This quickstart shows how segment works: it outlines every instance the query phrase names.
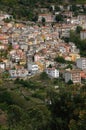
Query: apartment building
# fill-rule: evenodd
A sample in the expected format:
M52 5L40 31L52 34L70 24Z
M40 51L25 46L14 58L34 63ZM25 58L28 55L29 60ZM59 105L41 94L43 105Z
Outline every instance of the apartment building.
M74 84L75 83L81 83L81 73L80 72L82 71L78 70L72 70L70 71L66 71L64 76L66 84L69 80L72 80Z
M83 40L86 39L86 30L82 30L80 33L80 37L82 41Z
M76 63L77 67L83 70L86 69L86 58L80 58L76 60Z
M32 63L28 63L27 65L28 69L29 72L33 74L37 73L39 69L37 63L36 65L33 61Z
M57 78L59 77L59 70L58 70L54 68L47 68L45 71L50 77Z
M28 75L28 71L25 69L12 69L14 70L9 70L9 75L10 73L11 78L18 78L16 77L22 78L27 76Z

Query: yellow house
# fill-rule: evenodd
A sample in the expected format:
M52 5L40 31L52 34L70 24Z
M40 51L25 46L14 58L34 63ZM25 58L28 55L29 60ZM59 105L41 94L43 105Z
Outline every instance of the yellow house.
M42 71L44 70L44 65L42 63L38 62L35 63L38 65L39 68L41 72Z
M72 53L70 54L69 55L71 59L71 61L75 61L81 57L79 56L81 55Z

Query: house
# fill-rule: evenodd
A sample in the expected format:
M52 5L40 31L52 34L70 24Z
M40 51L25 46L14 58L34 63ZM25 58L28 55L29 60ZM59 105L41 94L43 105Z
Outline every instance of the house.
M7 60L4 60L6 70L7 70L11 69L13 64L12 63L12 62L6 59Z
M83 70L86 69L86 58L80 58L76 60L76 63L77 67Z
M6 67L5 63L1 62L0 63L0 68L4 70Z
M35 54L34 56L34 60L35 62L40 61L40 55L39 54Z
M69 56L71 59L71 61L75 61L74 62L78 59L80 58L80 54L74 53L70 53Z
M41 22L43 17L44 19L45 17L45 21L48 22L53 22L54 18L53 18L52 14L39 14L38 22Z
M86 39L86 30L82 30L80 33L80 37L82 41L83 40Z
M69 80L72 80L74 84L75 83L81 83L81 71L79 70L69 70L71 71L66 71L64 75L65 80L66 84Z
M59 77L59 70L58 70L54 68L47 68L45 71L50 77L57 78Z
M4 45L0 45L0 50L4 50L5 48L5 46Z
M36 64L33 62L27 64L28 71L32 73L33 74L37 73L39 69L37 64Z
M65 13L64 11L62 15L68 17L72 18L73 14L73 12L71 11L65 11Z
M21 44L20 47L22 50L27 51L28 51L28 44Z
M8 44L8 37L5 35L0 35L0 42L4 44Z
M58 48L59 52L64 53L66 53L66 49L64 44L60 44Z
M79 53L79 49L77 49L76 45L74 43L70 42L69 41L69 45L72 46L70 48L70 52L75 53Z
M85 79L86 81L86 70L82 70L84 71L81 71L81 79Z
M25 69L12 69L14 70L9 70L9 73L12 78L18 78L16 77L22 78L26 77L28 75L28 71Z

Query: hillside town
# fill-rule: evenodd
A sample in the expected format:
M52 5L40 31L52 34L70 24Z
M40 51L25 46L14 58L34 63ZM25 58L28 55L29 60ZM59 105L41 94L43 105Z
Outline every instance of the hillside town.
M82 57L80 54L80 51L75 44L76 43L70 42L64 42L66 41L61 38L69 38L70 36L70 31L72 30L76 30L77 26L81 26L83 29L80 33L80 38L81 40L86 39L86 15L79 14L78 16L74 16L73 12L69 10L71 9L69 5L64 11L63 6L60 6L60 9L63 10L63 14L65 21L64 23L62 22L57 23L55 18L55 14L56 15L60 13L60 11L54 11L55 6L52 6L53 14L46 9L48 8L41 8L37 23L32 23L16 22L13 20L6 22L7 19L10 19L11 16L9 14L2 12L0 12L0 76L10 78L12 79L17 78L29 78L35 75L44 72L46 72L50 78L58 78L62 77L66 84L69 80L72 80L74 84L75 83L82 83L82 80L86 80L86 57ZM68 62L61 63L55 60L57 57L61 57ZM80 8L81 12L82 11L84 9ZM41 20L44 24L42 26ZM43 17L45 19L43 22ZM67 67L70 66L72 67Z

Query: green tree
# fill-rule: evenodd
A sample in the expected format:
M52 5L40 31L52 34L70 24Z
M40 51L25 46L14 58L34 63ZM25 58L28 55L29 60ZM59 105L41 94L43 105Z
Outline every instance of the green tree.
M38 15L36 15L33 17L33 21L36 22L38 21Z
M73 84L73 82L74 81L70 80L66 83L69 85Z
M62 15L60 14L56 15L55 18L56 22L63 22L64 20Z
M54 59L56 62L62 63L65 63L66 62L64 58L61 56L59 56Z
M82 32L82 27L81 26L77 26L76 29L76 33L79 34L80 34L81 30Z
M49 79L49 78L46 72L42 72L40 75L40 77L42 80L46 80Z
M46 20L43 16L41 21L44 26L46 21Z
M34 129L39 130L45 130L43 129L48 130L49 129L50 130L51 115L51 114L47 107L43 105L39 104L40 105L37 105L33 107L32 107L29 109L28 110L27 114L28 114L30 121L31 126L33 126L33 130L36 130Z
M19 124L22 120L23 111L22 110L19 106L15 105L11 105L10 107L9 105L8 114L8 118L9 128L14 128L19 125Z

